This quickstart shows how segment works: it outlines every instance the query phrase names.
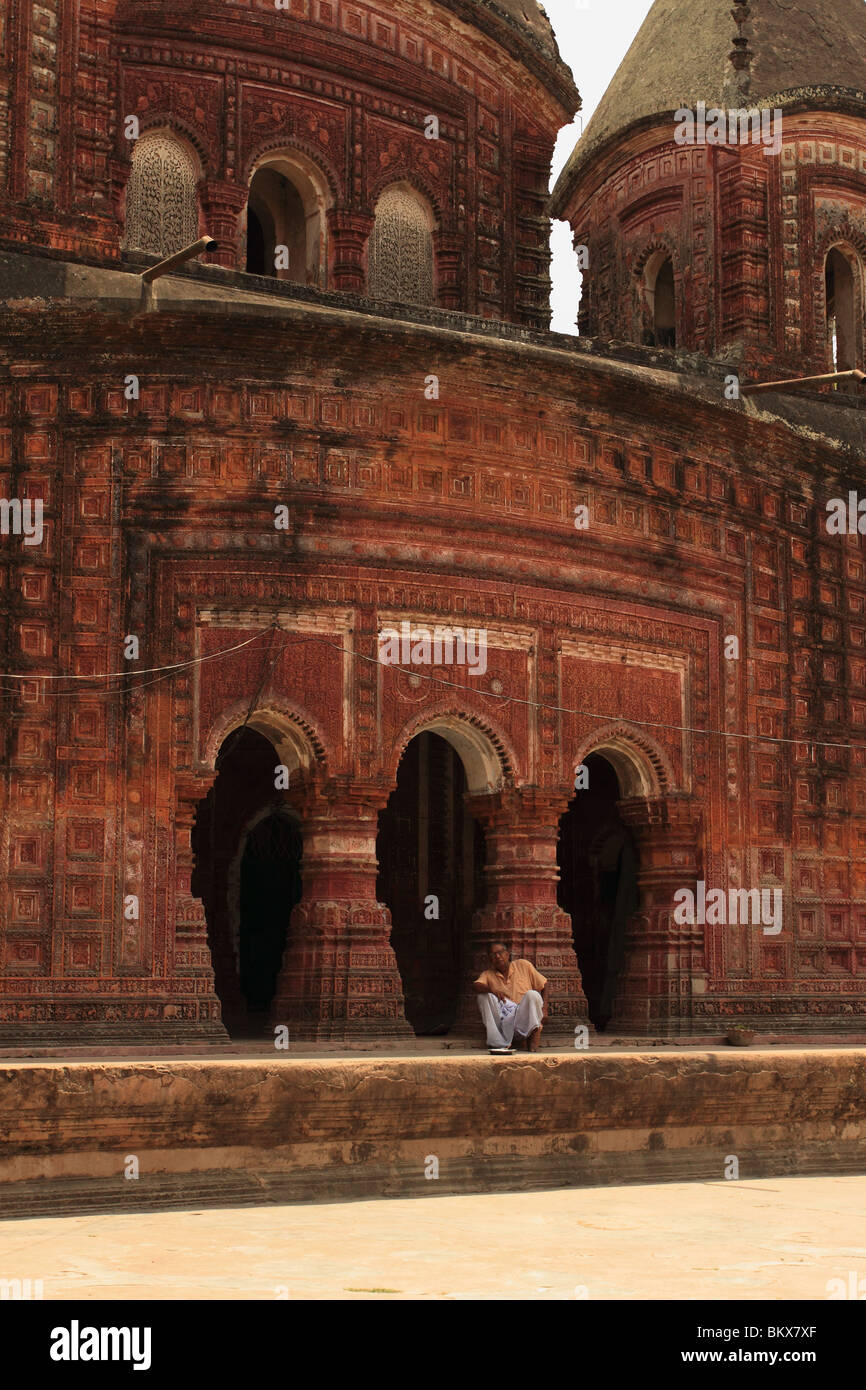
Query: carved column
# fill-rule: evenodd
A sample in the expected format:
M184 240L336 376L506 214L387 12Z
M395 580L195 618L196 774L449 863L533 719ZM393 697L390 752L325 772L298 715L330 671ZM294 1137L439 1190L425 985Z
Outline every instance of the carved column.
M546 1030L547 1036L572 1035L575 1025L588 1022L588 1007L573 946L571 919L557 904L558 865L556 855L559 821L567 805L561 796L533 789L512 789L491 794L467 797L467 807L484 828L486 852L485 872L486 906L474 914L469 963L471 971L466 984L488 965L491 943L500 939L510 946L512 956L531 960L549 980L547 995L550 1017ZM461 1022L472 1032L481 1028L474 995L466 987L461 998Z
M461 259L466 239L437 232L434 239L437 277L437 304L443 308L451 310L459 310L464 307L461 289Z
M405 1018L401 981L394 952L390 944L391 920L389 909L376 898L378 814L388 797L365 786L328 783L288 795L301 817L303 897L292 912L286 949L273 1003L273 1022L288 1024L290 1039L352 1039L415 1036Z
M245 1018L246 1002L241 990L237 946L233 934L229 911L228 895L229 861L236 847L237 834L235 823L220 815L216 803L216 787L212 786L206 799L199 804L193 831L194 869L192 880L192 894L202 900L208 925L208 935L217 993L221 1003L223 1021L230 1030L236 1021ZM250 814L242 801L239 810Z
M109 191L110 213L117 225L119 235L122 241L125 230L125 221L123 209L125 188L131 171L131 159L120 159L113 155L108 159L108 185Z
M247 205L248 189L236 184L212 180L201 181L198 189L202 208L205 232L217 240L218 248L208 255L211 263L215 263L231 269L246 270L245 250L241 243L240 215Z
M181 1010L194 1010L195 1018L185 1020L223 1037L227 1035L221 1020L221 1007L215 990L214 971L208 939L204 904L192 891L194 860L192 845L192 830L199 801L207 790L207 784L192 780L177 784L177 801L174 816L174 934L173 967L169 965L170 973L184 983L184 995L194 994L194 1002L182 996L180 1003Z
M366 293L366 244L373 226L372 216L332 208L328 214L328 230L330 246L330 265L329 286L337 290L362 294Z
M674 795L654 800L639 798L618 802L619 813L634 835L639 857L638 884L640 907L627 928L624 960L609 1028L644 1035L672 1035L691 1032L692 996L705 991L707 980L703 926L677 924L674 920L674 893L681 888L694 889L701 870L700 809L690 797Z

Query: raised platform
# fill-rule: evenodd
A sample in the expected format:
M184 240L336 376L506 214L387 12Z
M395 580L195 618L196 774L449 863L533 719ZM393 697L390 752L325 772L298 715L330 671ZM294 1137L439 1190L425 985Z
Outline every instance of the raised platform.
M735 1155L741 1180L779 1174L860 1173L866 1166L866 1051L847 1048L690 1050L490 1056L462 1055L205 1060L20 1061L0 1063L0 1199L4 1216L176 1206L331 1200L673 1180L719 1180ZM138 1161L139 1178L126 1178L133 1157Z

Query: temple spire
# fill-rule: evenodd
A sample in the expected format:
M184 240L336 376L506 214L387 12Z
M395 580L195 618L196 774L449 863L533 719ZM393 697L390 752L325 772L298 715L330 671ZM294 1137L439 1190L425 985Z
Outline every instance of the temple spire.
M731 83L738 93L744 96L749 93L751 85L751 64L753 55L748 34L743 32L752 13L748 0L736 0L731 15L737 26L737 35L732 39L733 47L728 57L733 71Z

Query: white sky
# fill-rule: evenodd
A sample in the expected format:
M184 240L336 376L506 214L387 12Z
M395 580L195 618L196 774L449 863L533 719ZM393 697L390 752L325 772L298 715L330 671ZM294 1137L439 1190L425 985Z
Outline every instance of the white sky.
M555 32L563 59L571 68L584 105L575 124L560 133L553 164L553 179L557 177L578 139L582 124L584 129L650 8L651 0L542 0ZM572 246L571 231L567 223L554 221L552 232L553 263L551 304L553 310L552 329L564 333L574 333L580 289L580 276Z

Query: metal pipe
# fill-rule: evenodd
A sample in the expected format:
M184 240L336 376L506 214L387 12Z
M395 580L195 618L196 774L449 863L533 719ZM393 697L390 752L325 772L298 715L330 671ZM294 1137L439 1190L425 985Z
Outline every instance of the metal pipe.
M216 240L208 235L204 235L198 240L141 273L141 279L145 284L149 284L179 265L207 251L215 250L218 244Z
M854 369L846 371L800 378L748 385L740 388L742 395L795 388L800 386L826 384L847 380L854 380L862 384L866 379L866 372L859 369Z

